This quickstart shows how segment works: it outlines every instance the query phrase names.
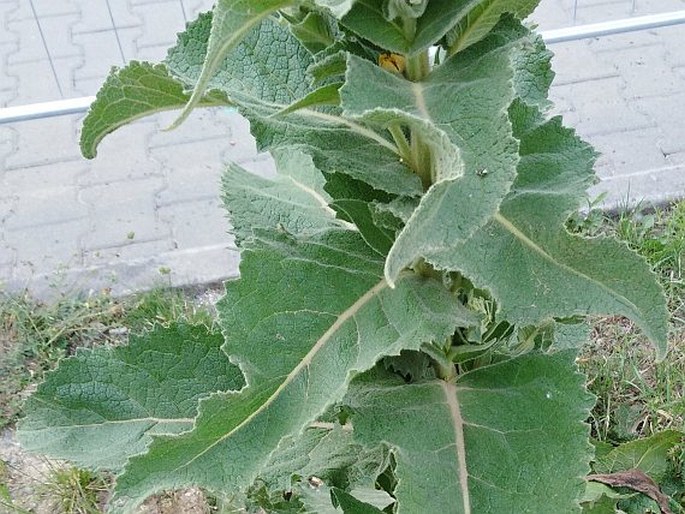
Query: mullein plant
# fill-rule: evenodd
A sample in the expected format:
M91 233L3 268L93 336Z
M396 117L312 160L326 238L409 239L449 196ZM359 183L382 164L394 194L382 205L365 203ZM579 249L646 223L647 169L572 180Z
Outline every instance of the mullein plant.
M565 220L585 202L585 191L594 181L595 151L550 114L551 55L538 35L521 22L537 6L538 0L219 0L213 9L188 25L162 64L135 62L111 72L83 124L82 154L92 159L102 137L124 124L162 110L181 109L176 126L196 107L233 106L247 119L260 150L271 152L279 172L268 180L229 163L221 189L241 257L240 278L226 283L226 294L218 305L221 334L179 324L133 338L128 346L80 351L62 362L30 398L19 432L23 447L117 475L110 511L130 513L150 495L173 488L202 487L242 511L344 513L580 513L592 452L586 420L593 403L574 361L587 335L586 315L614 314L629 317L655 345L657 360L666 355L668 316L664 295L647 263L612 238L586 238L566 232Z

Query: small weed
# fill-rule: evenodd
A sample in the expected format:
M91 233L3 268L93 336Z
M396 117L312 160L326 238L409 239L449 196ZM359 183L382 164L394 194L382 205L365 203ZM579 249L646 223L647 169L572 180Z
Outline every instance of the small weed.
M51 471L46 483L42 485L43 492L48 498L55 512L66 514L98 514L102 512L101 506L105 501L109 491L109 483L104 477L85 470L72 467L65 468L56 468Z

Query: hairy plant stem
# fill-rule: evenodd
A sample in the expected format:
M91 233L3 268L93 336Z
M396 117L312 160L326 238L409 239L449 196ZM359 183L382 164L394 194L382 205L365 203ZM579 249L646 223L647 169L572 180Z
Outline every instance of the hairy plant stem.
M419 169L410 145L406 138L400 123L394 123L387 128L392 136L394 141L397 146L402 159L414 172L418 173Z
M424 190L428 189L434 181L432 158L430 149L422 140L419 134L412 130L411 133L411 153L413 157L413 161L416 165L415 171L421 178ZM429 57L427 49L414 55L406 57L407 64L405 74L406 78L413 82L418 82L425 78L430 71Z

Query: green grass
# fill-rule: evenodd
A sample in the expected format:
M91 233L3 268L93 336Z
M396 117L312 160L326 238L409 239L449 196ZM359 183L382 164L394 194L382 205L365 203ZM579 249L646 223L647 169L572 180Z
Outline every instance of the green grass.
M672 317L669 355L662 363L655 363L653 351L648 342L630 322L621 318L607 318L596 322L592 340L585 350L580 360L581 367L589 375L589 389L599 398L591 419L593 436L601 440L615 443L649 435L668 428L683 429L685 420L685 278L683 266L685 255L685 202L680 202L669 208L646 212L637 209L625 210L612 218L593 212L574 227L589 235L613 234L647 259L657 274L667 296Z

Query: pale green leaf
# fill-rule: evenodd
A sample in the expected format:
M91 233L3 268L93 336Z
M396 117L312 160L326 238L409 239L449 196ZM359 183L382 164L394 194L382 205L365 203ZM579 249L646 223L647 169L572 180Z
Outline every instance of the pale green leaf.
M401 512L408 513L562 513L580 512L579 501L585 489L584 477L589 470L590 448L587 442L588 428L584 422L594 401L584 388L584 377L577 372L574 362L575 352L563 352L552 355L530 354L479 369L458 377L455 385L439 380L413 384L375 372L360 377L352 383L345 402L351 406L355 438L372 446L382 441L394 448L398 484L394 492Z
M83 123L80 141L81 151L84 157L90 159L96 157L98 145L105 136L120 127L143 117L159 112L183 107L189 99L189 95L185 93L183 84L170 76L165 66L160 64L156 65L132 61L123 69L114 68L100 89ZM223 95L216 92L210 92L198 100L199 106L209 106L228 105L229 103Z
M244 383L241 371L230 363L220 348L223 340L220 334L210 334L206 328L180 325L167 328L160 327L143 336L133 338L128 346L79 351L74 357L63 360L25 404L27 416L20 422L18 436L24 448L74 462L83 467L111 470L121 468L129 457L144 452L153 434L176 434L192 429L199 399L219 391L239 390Z
M288 30L268 20L262 23L228 56L210 83L211 87L221 91L230 99L241 107L241 112L251 121L251 130L256 139L260 150L288 147L298 147L311 154L318 169L326 173L347 173L370 184L377 189L407 196L415 196L421 193L420 180L401 162L396 147L387 139L374 131L334 113L304 108L288 115L274 116L311 93L307 69L313 64L312 57ZM185 83L192 85L197 81L202 65L201 57L206 50L212 15L205 15L189 26L167 58L171 72ZM368 162L375 162L374 166L369 169Z
M292 150L287 152L278 152L274 155L278 169L278 175L273 179L266 179L249 172L234 164L230 164L223 177L223 200L233 227L232 231L239 246L251 238L254 229L279 229L289 233L299 235L317 233L336 226L345 226L344 222L336 219L335 211L329 206L330 198L323 189L324 178L313 165L310 157L303 153Z
M298 436L284 438L270 457L269 461L264 467L265 471L259 476L259 480L267 484L270 489L287 491L292 488L294 479L306 480L310 477L315 476L331 486L344 487L368 487L373 485L377 476L388 466L389 454L387 448L381 445L373 448L366 448L354 440L351 425L342 426L337 423L330 423L314 422Z
M208 88L212 79L221 67L227 55L258 25L265 19L279 9L295 4L295 0L261 0L257 2L253 0L218 0L213 9L212 25L202 69L195 84L190 98L179 118L171 127L177 126L185 120L194 107L198 105L204 93Z
M335 43L335 37L334 30L328 18L316 12L309 12L302 21L289 25L292 32L302 44L306 48L313 54L317 53L324 50Z
M332 205L333 208L345 214L346 219L349 219L358 229L367 244L383 256L387 255L394 241L394 233L378 225L375 221L373 215L373 208L369 203L362 200L348 199L336 200Z
M221 90L233 102L266 105L276 104L281 109L307 95L310 91L307 70L313 63L312 56L285 27L270 19L266 19L260 23L242 39L240 43L226 55L207 84L211 89ZM211 12L201 15L180 34L176 45L169 51L166 62L172 75L191 87L196 87L203 68L204 58L207 52L214 18Z
M385 3L385 16L387 20L392 21L398 18L420 18L424 13L428 5L428 0L387 0Z
M416 29L408 33L399 19L388 21L385 6L388 0L357 0L352 8L341 20L342 24L363 38L388 51L403 54L414 54L436 44L440 39L478 4L479 0L430 0L427 4L425 11L416 21Z
M386 493L379 491L378 499L373 497L369 491L353 491L349 493L334 487L331 491L331 496L344 514L383 514L382 509L394 503L394 499ZM370 502L380 499L386 500L379 505ZM365 499L372 501L361 501L363 496L367 496Z
M482 40L499 21L501 16L506 13L510 13L521 19L527 17L535 8L541 0L480 0L469 12L446 36L450 54L457 53Z
M502 318L521 325L533 325L554 317L569 317L577 315L619 313L633 319L656 345L659 357L663 358L666 352L668 314L662 289L645 261L622 244L607 238L587 239L567 233L564 225L568 215L580 206L585 196L585 191L594 179L593 169L594 151L570 130L562 127L559 118L544 122L537 116L521 108L514 111L514 132L521 142L521 159L515 184L493 219L465 242L449 249L426 255L428 261L441 268L461 271L478 286L489 290L499 305Z
M330 11L335 17L340 18L346 14L350 10L352 6L357 0L310 0L316 5L323 7Z
M251 123L251 130L261 150L276 148L295 147L310 154L317 168L328 174L346 174L369 185L378 190L405 196L419 196L422 191L421 181L401 160L397 148L387 139L359 123L345 119L337 115L319 112L308 109L301 109L287 116L272 116L273 111L266 109L245 109L244 113Z
M606 474L633 469L639 469L648 475L657 482L661 482L667 474L671 466L670 461L670 453L675 447L683 442L685 437L682 432L673 430L665 430L651 436L622 444L596 460L593 466L594 473Z
M239 393L220 393L202 401L193 431L174 437L156 437L147 454L131 459L123 475L118 479L114 503L118 512L126 512L150 494L168 488L191 484L218 491L230 492L246 488L262 473L273 451L283 437L296 435L344 395L349 381L354 375L370 368L383 356L397 354L405 348L418 349L424 341L445 339L457 326L469 323L470 318L456 296L448 292L440 282L410 274L401 277L395 289L390 289L383 278L383 258L366 246L357 232L333 230L315 237L300 240L279 232L259 231L242 255L240 280L227 283L227 295L219 306L226 342L224 349L245 374L248 386Z
M391 284L400 271L427 253L446 250L467 238L494 215L514 179L518 160L516 141L513 137L507 111L514 97L509 40L498 38L496 46L487 41L478 48L486 50L452 57L421 82L409 82L355 57L349 59L346 85L341 89L342 105L345 113L374 121L396 122L408 125L423 135L425 141L436 143L431 152L434 157L433 184L424 196L390 251L386 265L386 277ZM459 90L449 104L444 101L446 90ZM435 133L445 134L439 139Z
M331 83L320 87L310 92L303 98L294 102L276 114L280 116L288 114L304 108L328 105L339 105L340 100L339 90L343 83Z

